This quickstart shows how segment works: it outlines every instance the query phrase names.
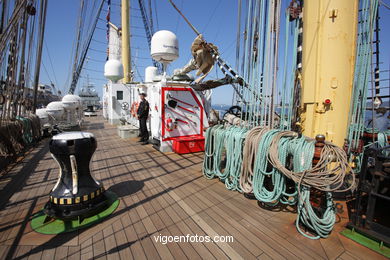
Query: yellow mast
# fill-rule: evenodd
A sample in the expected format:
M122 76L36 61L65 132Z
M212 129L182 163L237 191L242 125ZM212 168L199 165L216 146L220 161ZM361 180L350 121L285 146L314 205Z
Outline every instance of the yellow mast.
M304 135L314 137L318 134L324 134L326 139L339 146L343 145L347 134L348 114L352 92L357 32L358 10L358 0L309 0L304 2L303 17L303 61L301 103L301 125Z
M129 30L130 26L129 19L129 0L122 0L121 3L121 14L122 36L122 58L123 68L124 74L123 83L130 83L132 79L131 78L131 62L130 41L130 35Z

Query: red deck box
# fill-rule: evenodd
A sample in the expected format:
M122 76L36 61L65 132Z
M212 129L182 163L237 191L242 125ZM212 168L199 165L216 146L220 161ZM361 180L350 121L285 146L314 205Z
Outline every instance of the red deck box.
M175 153L182 154L192 153L204 151L205 138L201 136L194 136L188 137L190 136L187 136L183 137L179 137L174 139L173 142L173 150Z

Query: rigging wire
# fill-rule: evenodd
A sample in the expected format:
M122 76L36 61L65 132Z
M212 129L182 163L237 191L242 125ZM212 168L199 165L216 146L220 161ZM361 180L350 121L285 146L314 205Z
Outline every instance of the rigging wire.
M53 74L55 82L57 87L59 87L58 82L54 68L51 57L49 50L49 47L48 49L47 44L45 40L44 41L44 45L48 55L50 64Z
M202 29L202 31L206 31L205 30L210 23L213 19L214 17L215 19L215 13L220 4L221 4L222 0L219 0L217 4L213 10L210 17L209 18L207 22Z
M155 13L154 11L155 15L155 19L157 27L157 30L159 30L159 24L158 17L157 13L158 15L157 10L157 5L156 0L154 0L154 5Z
M181 21L179 12L177 15L177 20L175 29L175 33L176 35ZM181 0L180 5L180 9L184 8L183 7L183 0Z

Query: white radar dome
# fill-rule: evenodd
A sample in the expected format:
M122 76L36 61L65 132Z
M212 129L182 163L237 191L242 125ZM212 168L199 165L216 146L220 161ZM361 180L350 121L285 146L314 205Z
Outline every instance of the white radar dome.
M159 62L167 64L172 62L176 60L179 56L179 49L178 40L175 34L166 30L162 30L155 33L152 38L151 43L151 55L153 59Z
M123 68L122 62L121 62L118 60L114 59L110 59L105 63L104 70L104 76L108 79L114 82L116 82L124 77Z
M37 109L35 114L39 117L41 124L42 125L49 123L49 116L45 108L40 108L42 109Z
M82 108L83 103L81 97L77 95L73 95L76 97L74 98L78 100L78 108Z
M153 78L154 80L158 75L158 69L156 67L152 66L148 66L145 70L145 82L153 82Z
M70 94L66 95L62 98L63 107L67 110L74 110L80 106L80 98L78 96Z
M48 104L46 108L46 112L51 116L57 120L60 120L64 113L64 110L62 102L58 101L56 101Z

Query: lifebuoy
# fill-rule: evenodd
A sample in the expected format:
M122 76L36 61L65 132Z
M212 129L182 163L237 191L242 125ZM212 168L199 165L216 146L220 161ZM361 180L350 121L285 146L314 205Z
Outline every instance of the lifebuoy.
M174 122L173 122L172 118L167 118L165 122L165 126L167 131L170 132L174 130L175 126Z
M139 103L137 102L133 102L131 106L130 112L133 117L136 117L137 116L137 112L139 105Z

